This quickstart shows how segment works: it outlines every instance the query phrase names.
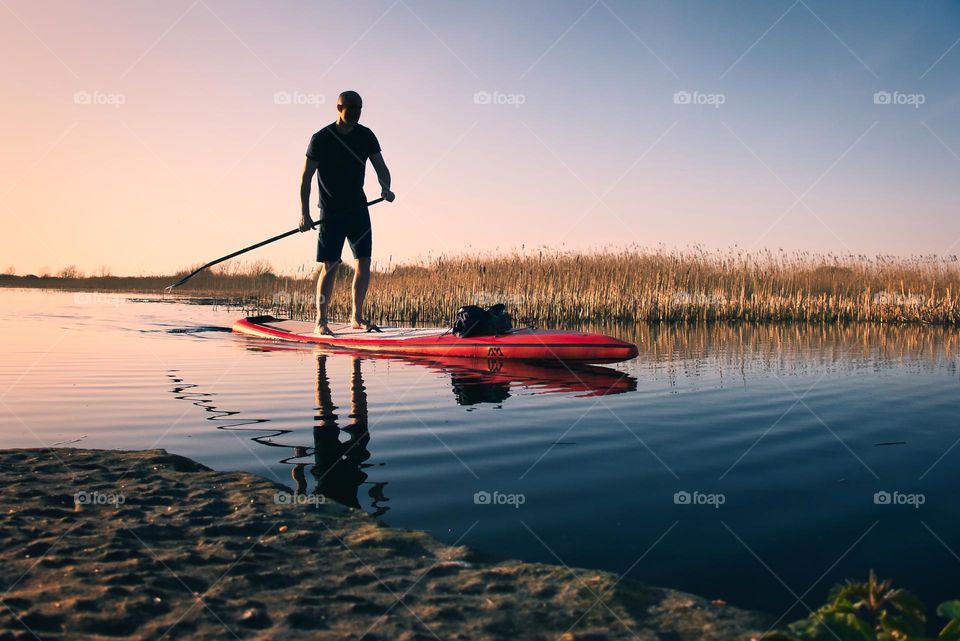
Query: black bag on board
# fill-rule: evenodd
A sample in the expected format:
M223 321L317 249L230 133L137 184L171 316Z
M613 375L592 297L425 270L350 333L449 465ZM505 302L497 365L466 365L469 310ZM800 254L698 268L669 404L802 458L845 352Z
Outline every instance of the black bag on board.
M512 330L512 318L506 313L504 304L498 304L485 309L475 305L462 306L457 312L452 330L453 334L460 337L485 336L502 334Z

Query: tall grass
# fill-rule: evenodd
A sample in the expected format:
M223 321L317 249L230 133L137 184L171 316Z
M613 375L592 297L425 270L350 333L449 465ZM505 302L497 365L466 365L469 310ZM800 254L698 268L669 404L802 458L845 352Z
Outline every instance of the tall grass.
M402 322L448 322L456 309L462 304L505 302L515 317L541 326L599 322L678 322L755 321L931 323L956 325L960 320L960 265L955 258L921 257L906 258L772 253L625 250L588 254L558 252L501 256L467 256L443 257L419 264L400 266L375 275L368 300L378 319ZM312 282L288 290L281 306L292 317L313 317ZM340 295L330 302L334 314L345 315L349 310L349 270L342 270L338 284Z
M373 320L403 323L448 323L459 305L505 302L514 317L528 323L545 326L603 322L855 322L957 324L960 320L960 263L956 257L920 256L907 257L767 252L684 250L647 250L634 248L588 253L546 251L495 256L481 255L442 257L374 272L367 303ZM314 277L275 276L266 264L235 265L199 275L178 292L235 298L248 306L303 319L314 317ZM135 279L108 277L85 279L49 279L54 287L158 290L183 274L163 278ZM345 318L349 311L350 268L340 267L330 316ZM0 285L14 277L2 277Z

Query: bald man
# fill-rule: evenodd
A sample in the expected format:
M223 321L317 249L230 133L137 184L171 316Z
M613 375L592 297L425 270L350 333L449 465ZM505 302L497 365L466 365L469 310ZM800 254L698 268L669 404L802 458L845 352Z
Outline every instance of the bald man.
M301 200L302 214L299 227L302 233L313 227L309 203L313 174L317 175L320 198L319 229L317 260L322 266L318 279L316 300L317 312L315 333L333 335L328 325L327 310L345 240L349 243L355 262L352 296L351 327L379 332L378 326L363 318L362 309L369 282L372 248L371 221L363 188L366 164L369 159L377 174L383 198L389 202L394 200L390 174L382 156L379 142L373 132L359 123L363 100L356 91L345 91L339 95L336 106L338 113L337 121L325 127L313 135L307 149L301 184Z

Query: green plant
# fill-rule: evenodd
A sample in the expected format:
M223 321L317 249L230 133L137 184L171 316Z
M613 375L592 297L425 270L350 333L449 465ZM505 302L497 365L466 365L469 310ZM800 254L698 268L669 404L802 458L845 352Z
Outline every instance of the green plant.
M906 590L892 587L891 580L878 580L872 569L866 582L847 581L831 589L828 603L806 618L789 625L786 631L777 631L764 635L765 641L924 641L925 616L923 606L917 598ZM960 600L941 603L936 614L949 620L935 639L943 641L960 641Z

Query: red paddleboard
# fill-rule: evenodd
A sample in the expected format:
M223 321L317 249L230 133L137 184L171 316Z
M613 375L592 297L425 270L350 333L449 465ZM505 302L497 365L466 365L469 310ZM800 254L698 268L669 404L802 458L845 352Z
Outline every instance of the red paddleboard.
M258 316L241 319L233 323L233 331L256 337L389 354L477 358L503 360L552 361L590 363L612 363L637 357L638 350L635 345L609 336L593 333L528 328L516 329L501 335L463 338L452 335L447 328L412 328L382 327L382 333L351 329L348 324L330 324L334 336L313 334L314 323L280 319L270 316Z

